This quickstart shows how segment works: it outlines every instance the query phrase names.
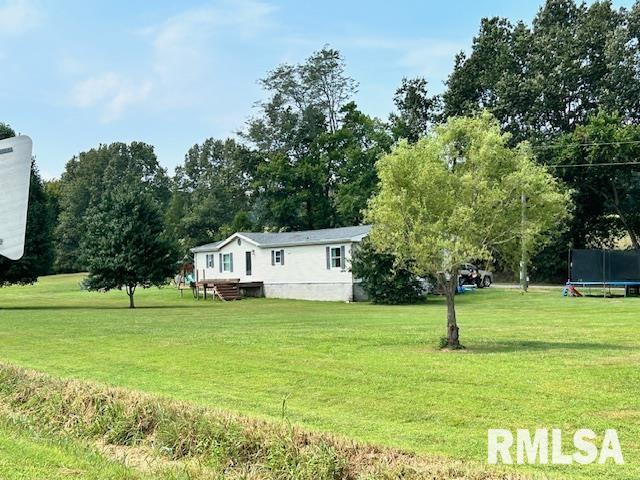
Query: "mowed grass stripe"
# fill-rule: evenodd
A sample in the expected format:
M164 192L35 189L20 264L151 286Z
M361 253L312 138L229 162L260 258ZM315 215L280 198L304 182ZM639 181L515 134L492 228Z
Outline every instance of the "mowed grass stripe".
M182 298L173 289L139 291L136 311L128 311L124 292L101 294L79 291L80 276L45 277L37 286L0 289L0 358L61 376L95 380L260 417L280 418L285 397L288 418L311 429L329 431L366 441L457 458L485 461L487 428L563 427L570 433L583 426L602 433L605 428L618 428L627 465L565 469L568 476L588 478L595 473L613 478L639 478L640 430L637 422L611 412L634 411L640 386L638 363L640 352L640 299L562 298L558 290L519 292L490 289L457 297L464 352L444 353L435 348L444 330L444 304L438 297L418 306L387 306L260 299L221 304Z

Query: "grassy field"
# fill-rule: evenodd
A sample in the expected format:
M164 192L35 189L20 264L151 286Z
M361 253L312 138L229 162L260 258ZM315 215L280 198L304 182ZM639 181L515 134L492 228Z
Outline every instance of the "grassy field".
M108 460L94 450L85 445L56 437L39 434L29 429L18 426L5 421L0 421L0 478L7 480L42 479L52 480L67 479L71 478L79 480L142 480L151 478L117 462Z
M572 478L636 479L640 477L640 299L562 298L557 291L533 291L524 297L515 291L486 290L458 297L458 308L464 352L440 352L436 345L444 330L444 305L435 297L424 305L391 307L368 305L256 299L224 304L182 299L171 289L141 291L137 296L138 309L128 311L125 293L96 294L79 291L79 275L44 278L37 286L0 289L0 359L60 376L89 379L261 417L280 418L284 413L291 421L311 429L333 432L360 440L421 452L485 462L487 428L561 428L571 436L577 428L590 428L601 434L607 428L617 428L625 457L625 466L537 467L532 471Z

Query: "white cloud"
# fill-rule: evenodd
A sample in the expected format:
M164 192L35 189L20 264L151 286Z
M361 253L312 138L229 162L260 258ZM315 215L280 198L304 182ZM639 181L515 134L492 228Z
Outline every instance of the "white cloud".
M101 107L103 111L102 120L106 122L115 120L129 107L141 103L147 99L152 89L152 84L149 80L136 83L113 72L108 72L102 75L91 77L77 83L74 87L72 93L72 100L74 105L81 108Z
M7 0L3 3L0 2L0 36L18 35L26 32L38 26L41 22L44 16L43 12L30 0Z
M465 43L436 38L378 37L374 36L358 36L343 38L343 43L353 48L373 50L384 50L393 52L396 58L396 65L405 70L409 69L411 75L420 75L432 80L445 78L451 71L456 54L466 47Z
M193 8L169 18L160 24L146 29L144 33L151 38L153 49L153 69L165 95L161 100L166 104L188 104L199 101L197 94L207 87L212 72L218 73L222 72L221 66L216 70L216 55L220 53L219 46L234 38L250 39L259 34L272 25L271 15L275 8L269 4L260 1L244 0L245 1L225 2Z
M148 73L134 81L133 75L115 70L85 78L75 84L71 94L72 105L81 108L97 108L103 110L102 121L114 121L133 106L155 108L180 108L205 103L211 93L215 75L224 73L223 66L216 63L216 55L222 52L221 47L238 38L252 38L271 25L271 13L275 10L271 5L257 0L237 1L223 1L186 10L156 25L146 28L139 32L149 45L149 57L138 62ZM76 60L62 59L60 69L71 75L80 75L82 64Z
M447 41L433 39L431 40L422 40L405 46L399 60L399 65L412 69L417 73L429 77L435 77L442 78L446 77L451 70L453 66L455 55L465 47L462 43Z
M339 36L331 39L305 36L290 36L285 38L286 42L309 49L317 49L320 44L328 43L342 49L348 49L366 51L379 51L391 54L393 59L391 65L402 71L407 75L421 75L432 81L446 78L452 68L456 54L467 47L466 43L439 38L379 36L366 35Z

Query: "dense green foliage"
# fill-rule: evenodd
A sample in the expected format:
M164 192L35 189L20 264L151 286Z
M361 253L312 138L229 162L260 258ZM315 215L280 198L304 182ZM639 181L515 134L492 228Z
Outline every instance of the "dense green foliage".
M465 332L465 354L442 353L436 346L442 333L443 297L436 296L421 304L398 306L254 299L231 302L199 302L170 288L142 290L135 295L139 308L128 310L119 291L103 294L79 291L80 274L42 278L36 286L0 288L0 332L3 360L66 378L91 380L262 418L282 419L284 399L286 416L291 423L368 442L444 457L443 461L473 460L486 465L487 429L497 426L510 429L560 425L569 435L579 428L590 428L601 434L607 428L617 428L625 457L625 465L545 466L516 467L519 471L569 479L615 478L619 480L636 480L640 475L640 427L636 397L640 387L638 372L640 335L639 298L563 298L557 289L531 289L528 295L491 288L456 297L458 319Z
M588 147L577 149L568 155L548 146L559 142L566 143L590 137L601 142L612 142L624 135L602 128L597 136L580 133L573 137L567 136L599 111L611 112L625 124L637 124L640 120L640 70L637 65L640 54L640 3L636 2L632 8L615 10L611 2L576 3L572 0L546 0L530 26L521 21L515 24L504 18L483 19L470 53L458 55L444 95L444 116L467 115L479 109L489 109L498 119L503 129L511 133L513 143L529 139L540 162L554 164L565 161L569 164L575 164L579 154L589 157L599 156L609 162L612 156L619 156L616 152ZM595 169L566 168L558 171L560 177L569 181L574 189L575 217L567 226L568 230L535 259L538 278L561 280L566 274L566 254L570 246L578 248L608 244L628 232L628 228L619 228L623 220L614 218L610 203L606 206L601 193L595 193L590 182L573 181L593 174L601 179L607 176L619 177L640 167L611 167ZM631 209L640 210L640 197L635 196Z
M413 144L420 138L426 135L431 127L436 121L440 107L440 99L436 97L430 97L428 93L427 82L423 77L409 79L403 78L401 85L394 94L394 102L397 112L390 114L390 127L395 139L404 139Z
M241 226L238 230L251 230L252 226L248 221L241 225L237 224L242 217L246 217L250 206L251 183L255 175L255 166L254 155L245 147L230 139L223 141L208 138L202 145L195 145L188 151L183 165L177 167L173 181L172 196L167 215L167 223L172 237L179 240L182 253L186 255L193 246L209 242L214 238L221 238L226 232L225 227L230 225Z
M640 165L634 165L640 157L640 125L625 124L620 116L601 113L594 116L584 125L580 125L572 132L560 137L554 150L553 163L558 166L556 173L577 191L574 197L576 213L582 220L573 230L572 242L577 243L581 240L586 244L608 246L623 235L627 235L633 248L640 248ZM570 168L574 165L586 165L582 167ZM607 164L618 164L613 167Z
M134 170L123 170L119 168L106 171L105 180L114 180L102 194L100 200L88 208L84 222L85 230L81 244L82 260L87 267L89 275L83 284L90 290L106 291L125 288L130 300L130 308L134 308L134 296L137 286L147 288L153 285L162 286L176 271L176 252L171 240L166 237L160 204Z
M284 230L309 229L359 224L367 201L377 186L377 178L374 166L379 156L389 150L393 140L386 124L361 112L351 100L356 87L355 81L346 75L344 63L338 51L325 47L299 65L282 64L260 81L267 97L239 135L243 143L230 139L223 140L210 139L189 149L183 164L177 168L173 183L173 195L167 219L170 232L179 241L184 254L194 245L211 241L239 230Z
M81 153L68 162L59 184L59 201L60 211L59 222L55 233L56 243L56 270L63 272L84 270L87 266L82 260L80 248L86 232L86 214L91 205L98 204L104 192L121 182L121 177L128 171L142 182L145 192L149 193L163 210L168 206L170 195L169 179L164 169L159 165L152 146L139 142L132 142L131 144L117 143L106 145Z
M255 221L259 227L275 229L309 229L356 224L362 219L361 212L377 182L373 166L378 156L390 147L391 139L384 124L362 113L349 101L355 90L355 82L345 74L345 66L339 52L325 47L300 65L281 65L261 81L269 99L261 104L260 113L248 122L242 137L254 147L259 162L254 183L256 192L254 205Z
M27 284L35 282L40 275L51 273L54 257L52 232L55 225L56 216L54 207L49 203L45 188L34 161L32 164L29 197L29 204L27 216L27 227L25 243L25 255L18 261L12 261L0 256L0 287L10 284ZM0 139L10 138L16 135L13 129L6 124L0 123Z
M372 302L382 304L408 304L417 302L422 298L424 291L422 286L415 273L409 269L399 265L393 255L379 252L370 241L364 240L354 254L352 260L351 267L354 277L361 280L361 284Z
M522 255L531 256L549 239L549 232L567 217L568 196L554 177L534 162L532 152L526 143L513 148L509 147L510 134L503 133L493 117L485 112L474 118L453 117L413 145L403 142L376 164L380 180L380 189L370 202L366 217L373 225L370 237L378 251L392 253L399 264L412 269L417 276L427 273L437 277L447 299L448 347L459 347L454 301L455 292L458 285L458 267L471 259L491 260L496 252L514 264ZM526 222L522 220L522 194L526 197Z
M636 138L635 125L640 124L640 2L627 9L617 9L608 1L577 3L573 0L547 0L530 23L497 17L483 19L469 52L459 54L442 95L431 95L425 78L403 78L393 97L395 109L386 121L371 117L354 102L358 84L349 76L342 54L327 45L299 64L282 64L267 73L260 83L264 92L252 116L233 139L208 138L190 148L171 179L157 163L152 147L142 143L102 145L71 158L59 182L46 186L45 197L57 226L54 236L56 272L77 271L85 268L78 250L85 231L84 218L89 205L98 200L104 187L103 173L109 165L135 163L164 211L168 235L176 241L187 262L190 247L224 237L236 230L297 230L361 224L368 199L377 191L379 181L373 164L401 139L415 144L448 118L489 110L497 119L503 132L511 133L510 146L529 140L537 162L554 166L553 173L572 187L575 216L560 227L554 240L533 259L535 279L561 280L566 276L566 249L617 245L623 237L635 248L638 244L634 213L640 210L637 175L640 166L574 167L582 156L588 163L629 162L636 153L633 143L619 149L621 139ZM500 264L512 269L513 258L499 258ZM597 148L593 143L610 144L608 148ZM578 143L588 143L579 148L569 146Z
M503 18L483 19L469 55L459 54L444 95L444 116L466 115L479 108L489 108L500 121L503 128L513 134L514 143L525 139L541 141L553 140L557 134L571 131L599 109L619 112L624 118L633 121L640 119L639 100L640 86L637 59L640 48L637 40L640 32L640 4L636 4L631 10L615 10L610 1L576 4L573 0L548 0L539 11L530 27L521 21L514 24Z

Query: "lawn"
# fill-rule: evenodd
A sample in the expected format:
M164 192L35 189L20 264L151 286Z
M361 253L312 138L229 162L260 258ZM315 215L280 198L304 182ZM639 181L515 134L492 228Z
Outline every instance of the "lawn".
M138 292L136 310L126 310L127 296L121 292L102 294L79 291L80 275L45 277L36 286L0 288L0 360L67 377L89 379L261 417L280 418L284 414L291 421L311 429L334 432L352 438L421 452L485 462L487 428L561 428L570 436L577 428L590 428L602 434L606 428L617 428L625 457L625 466L536 467L534 471L576 478L640 478L640 299L563 298L558 290L532 291L524 296L515 291L486 290L458 297L458 315L465 352L441 352L436 347L444 329L444 304L438 297L416 306L390 306L256 299L225 303L197 301L170 288Z
M118 462L108 460L94 450L79 442L74 442L54 436L41 435L29 429L20 427L4 421L0 421L0 477L4 480L15 480L36 479L59 480L71 478L77 480L140 480L144 479L151 480L150 476L144 475L124 466Z

